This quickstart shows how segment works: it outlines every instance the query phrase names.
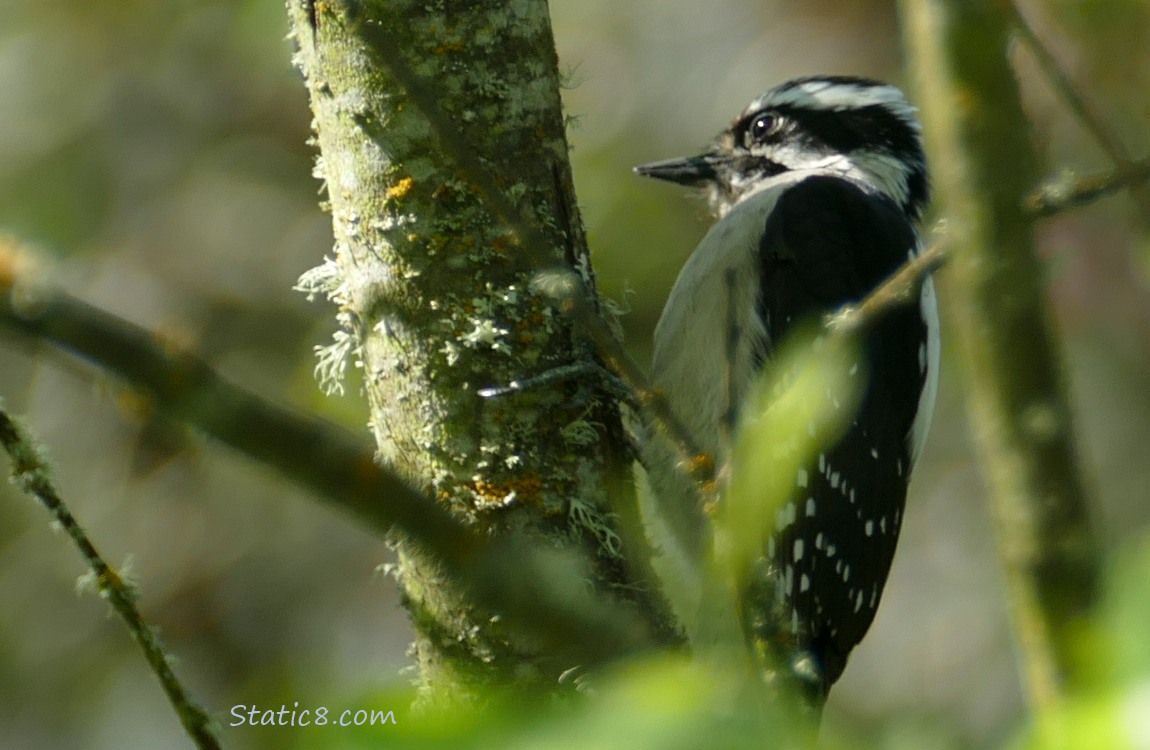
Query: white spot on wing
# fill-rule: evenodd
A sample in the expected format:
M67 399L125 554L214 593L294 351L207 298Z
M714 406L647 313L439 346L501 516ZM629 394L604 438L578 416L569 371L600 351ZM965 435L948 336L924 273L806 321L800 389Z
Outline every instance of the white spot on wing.
M815 516L816 509L814 497L809 497L806 502L805 512L807 517L811 517Z
M804 552L804 539L795 539L793 547L793 556L795 563L802 559Z
M865 535L870 538L873 534L874 528L874 524L873 520L867 520L864 527Z
M797 509L794 501L789 501L787 505L776 514L776 531L781 531L795 522Z
M810 580L808 575L804 573L800 578L800 593L805 592L810 589Z
M797 487L802 488L806 488L808 485L808 473L805 468L800 468L797 473L796 482Z

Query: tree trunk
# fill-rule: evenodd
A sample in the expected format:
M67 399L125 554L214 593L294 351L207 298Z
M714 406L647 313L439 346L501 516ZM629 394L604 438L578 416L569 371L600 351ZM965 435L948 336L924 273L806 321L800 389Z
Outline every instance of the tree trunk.
M1080 682L1087 667L1076 660L1085 619L1096 596L1099 556L1091 529L1086 491L1079 467L1058 342L1048 316L1043 269L1034 252L1031 221L1023 209L1023 198L1039 181L1038 161L1007 56L1011 15L1007 3L978 1L903 0L901 5L922 99L928 150L948 220L947 235L952 251L949 309L962 350L974 436L989 483L1020 651L1023 676L1035 709L1050 708L1068 687Z
M569 323L531 290L540 263L578 269L592 289L585 239L574 197L558 85L557 61L546 0L409 1L290 0L289 8L299 67L307 80L320 154L315 172L325 183L333 221L336 256L310 277L341 306L342 344L327 353L329 369L347 352L362 369L379 456L483 534L525 533L544 546L576 548L592 565L595 589L626 599L631 586L608 498L625 463L619 413L590 376L487 400L476 392L594 357ZM464 598L415 545L398 538L399 577L417 634L416 649L426 700L469 700L496 684L552 689L566 667L501 627L496 614ZM497 202L513 207L513 216L500 215Z

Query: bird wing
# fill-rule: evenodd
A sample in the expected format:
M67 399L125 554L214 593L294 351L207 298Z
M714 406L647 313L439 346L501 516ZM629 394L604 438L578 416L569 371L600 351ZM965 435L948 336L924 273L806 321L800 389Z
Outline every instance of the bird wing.
M776 600L783 605L781 620L777 613L753 625L765 638L790 642L815 658L825 690L840 676L850 650L861 640L872 620L892 561L902 516L911 463L908 444L926 377L919 353L927 338L927 327L918 308L906 307L884 318L865 338L861 366L852 372L867 379L857 416L836 444L828 447L796 477L792 506L786 509L770 549ZM759 250L761 312L771 342L778 342L797 321L861 299L909 258L917 246L916 230L896 204L847 180L828 176L812 176L785 191L768 217ZM763 366L769 366L770 351L763 354Z

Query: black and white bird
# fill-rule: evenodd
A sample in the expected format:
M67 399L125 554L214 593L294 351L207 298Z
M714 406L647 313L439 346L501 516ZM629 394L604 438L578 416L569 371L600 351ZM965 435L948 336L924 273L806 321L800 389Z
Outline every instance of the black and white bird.
M921 249L918 225L928 201L928 180L916 112L897 87L863 78L833 76L793 79L756 98L702 155L638 166L636 173L706 190L717 220L681 270L655 331L653 368L655 382L695 439L722 466L729 422L780 341L796 323L827 314L866 295ZM883 319L864 339L861 378L866 378L857 414L840 439L795 476L793 500L781 513L764 551L763 574L771 578L776 614L747 612L745 625L754 637L787 641L791 663L814 693L824 698L873 620L894 555L910 476L928 429L937 382L940 337L934 291L929 279L921 290L920 305L903 307ZM693 493L679 493L671 486L683 476L649 470L651 486L663 505L692 502ZM692 519L706 527L698 508L672 507L669 513ZM685 548L705 546L705 540L680 533L676 543Z

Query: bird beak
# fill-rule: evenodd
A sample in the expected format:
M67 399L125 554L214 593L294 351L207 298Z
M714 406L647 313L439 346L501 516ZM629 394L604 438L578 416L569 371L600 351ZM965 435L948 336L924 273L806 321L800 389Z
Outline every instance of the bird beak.
M717 154L710 152L694 157L671 159L634 167L634 172L640 175L668 181L687 186L699 187L716 179L717 175L716 168L722 164L723 158Z

